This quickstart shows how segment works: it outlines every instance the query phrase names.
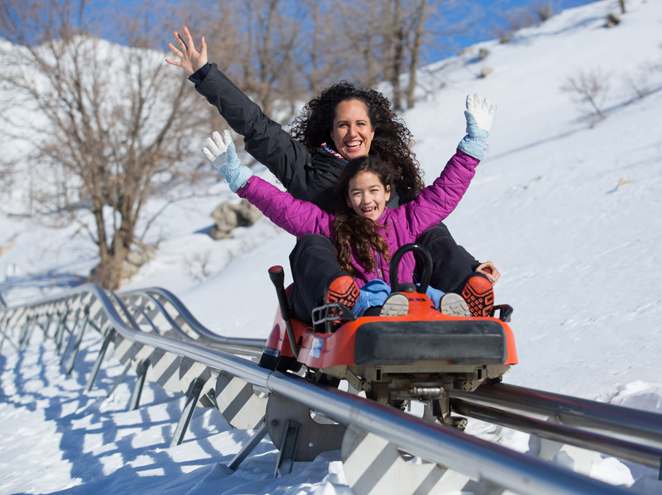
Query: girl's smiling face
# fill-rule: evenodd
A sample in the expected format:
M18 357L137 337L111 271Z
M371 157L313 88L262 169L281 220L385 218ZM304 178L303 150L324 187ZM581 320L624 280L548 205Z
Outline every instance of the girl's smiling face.
M345 159L350 160L359 157L368 155L374 134L369 116L367 107L365 103L356 99L339 102L336 108L336 112L330 136L334 143L336 149Z
M368 218L375 221L381 216L390 197L390 186L385 187L375 173L367 171L360 172L349 181L349 188L347 202L348 206L352 208L357 215Z

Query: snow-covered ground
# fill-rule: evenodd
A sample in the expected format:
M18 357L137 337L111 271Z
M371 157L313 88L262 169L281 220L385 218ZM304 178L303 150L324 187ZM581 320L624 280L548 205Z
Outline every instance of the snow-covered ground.
M403 116L418 142L416 150L429 182L438 174L464 133L463 106L467 93L490 95L499 107L490 137L491 149L462 203L447 221L456 239L481 260L492 260L503 274L495 289L498 303L510 303L515 309L513 323L520 362L504 380L509 383L662 413L662 289L659 280L662 234L662 1L631 0L619 26L605 29L606 13L616 10L616 1L604 1L563 12L540 26L520 31L509 44L483 43L468 53L430 66L428 87L439 87ZM84 343L83 357L70 377L65 377L49 341L19 353L5 345L0 356L0 493L156 493L163 494L314 493L327 495L348 493L337 451L326 454L312 463L298 464L291 475L274 480L272 475L277 453L267 439L235 474L224 468L249 433L231 430L216 411L198 409L184 444L167 449L184 400L153 385L147 385L139 411L126 412L133 379L127 379L110 400L103 397L122 368L113 357L106 363L93 393L83 395L86 378L100 344L90 333ZM156 222L152 241L161 238L157 255L124 289L158 285L174 292L206 327L228 336L266 337L277 301L266 272L273 264L287 265L294 239L263 219L250 228L239 228L233 240L214 241L203 232L214 222L209 215L217 204L232 197L226 185L220 184L217 197L171 206ZM21 218L0 217L0 274L0 294L11 305L75 285L95 263L94 250L74 224L53 230ZM662 491L657 471L596 455L592 475L651 494ZM581 73L598 75L610 88L600 105L607 118L597 122L560 87ZM528 448L528 435L471 422L468 431L522 451ZM493 70L486 79L476 77L484 66ZM478 47L489 50L488 58L478 61ZM635 87L649 94L638 99Z

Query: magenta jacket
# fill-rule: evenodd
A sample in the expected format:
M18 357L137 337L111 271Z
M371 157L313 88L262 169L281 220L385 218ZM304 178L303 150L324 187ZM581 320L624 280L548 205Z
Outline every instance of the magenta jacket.
M379 224L387 227L379 233L386 239L391 256L401 246L415 241L423 232L439 223L453 211L465 193L474 175L478 160L458 149L433 184L425 188L414 201L402 205L396 209L386 208L378 220ZM306 234L320 234L332 240L335 240L334 221L335 216L325 212L312 203L296 199L256 176L252 176L248 181L246 186L238 191L239 196L246 199L260 210L277 225L293 235L300 237ZM352 256L352 264L356 273L355 280L359 288L374 279L381 279L390 285L389 262L376 252L372 254L376 256L377 262L375 270L369 272ZM415 266L414 253L407 253L399 264L398 283L412 283Z

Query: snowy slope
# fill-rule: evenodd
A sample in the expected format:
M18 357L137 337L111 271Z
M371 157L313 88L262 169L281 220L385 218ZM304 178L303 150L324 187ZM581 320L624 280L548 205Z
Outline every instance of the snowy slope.
M447 222L456 239L481 260L492 260L503 274L495 288L497 303L510 303L515 309L513 323L520 362L505 379L508 383L662 412L662 380L659 357L662 351L662 292L658 278L662 240L662 1L631 0L619 26L606 30L603 19L616 3L605 1L566 11L542 25L520 31L509 44L482 43L473 51L428 67L428 87L444 85L403 115L417 141L416 150L429 184L440 171L464 133L463 107L465 95L475 92L491 96L499 107L490 137L491 149L461 204ZM166 449L183 403L181 398L150 386L139 412L124 412L130 393L131 379L107 402L101 389L86 397L81 392L98 343L88 340L89 350L70 378L62 376L50 342L19 354L5 347L0 360L0 493L325 493L348 493L336 453L331 453L277 481L270 479L277 454L268 442L237 473L230 475L221 464L229 461L248 433L229 430L215 411L197 411L187 441L175 449ZM176 293L203 324L224 335L266 337L277 301L265 271L274 264L286 265L295 240L264 219L252 227L239 229L234 240L213 242L203 231L213 223L209 214L219 202L232 198L226 184L219 184L217 197L171 206L157 222L154 236L162 235L156 259L146 265L125 289L159 285ZM8 274L0 286L4 299L13 304L71 285L94 264L94 252L74 225L50 230L17 218L0 218L0 247L14 246L0 257L0 273ZM602 106L607 118L595 123L561 86L581 71L601 73L610 86ZM660 493L656 472L597 456L592 475L615 483L633 485L646 493ZM528 436L472 422L469 431L526 452ZM107 390L121 370L115 359L107 362L98 387ZM207 257L210 274L202 283L194 278L199 259ZM649 89L649 95L637 100L631 82ZM476 55L479 46L489 49L488 57L478 62ZM476 77L483 66L494 70L487 78Z

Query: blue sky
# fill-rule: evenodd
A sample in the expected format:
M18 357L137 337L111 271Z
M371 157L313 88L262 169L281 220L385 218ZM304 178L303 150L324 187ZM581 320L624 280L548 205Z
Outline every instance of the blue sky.
M535 5L552 5L555 12L593 2L595 0L475 0L470 3L480 6L484 19L466 33L443 37L440 44L431 47L423 55L422 64L428 64L443 59L456 53L461 49L479 42L494 39L495 35L494 25L498 22L502 16L513 9L528 9L533 12ZM130 11L144 4L146 0L113 0ZM167 43L172 40L171 33L164 33L162 49L167 50ZM93 0L87 2L88 6L96 4L108 5L107 0ZM446 16L447 22L453 24L452 14ZM299 0L284 0L293 5L297 5ZM165 0L173 5L179 5L175 0ZM114 37L117 33L110 32L109 37Z
M594 2L596 0L477 0L472 3L479 4L484 13L484 19L476 26L468 31L467 33L454 35L452 39L452 48L449 50L432 50L426 57L425 63L431 63L442 59L452 55L461 49L479 42L490 40L495 38L493 27L495 23L499 21L499 16L505 14L509 11L515 9L529 9L533 12L536 5L552 5L555 13L566 9L583 5Z
M483 13L483 20L465 34L458 34L444 38L444 42L448 47L437 46L429 50L424 56L423 64L435 62L454 54L461 49L481 41L494 39L495 35L493 29L494 23L498 21L501 15L512 9L518 9L527 8L532 10L537 5L552 5L555 12L593 2L595 0L475 0L470 3L479 5ZM143 0L117 0L121 4L131 8L144 3ZM171 40L169 33L164 38L163 49L167 50L166 44ZM295 5L299 0L286 0ZM175 4L174 0L166 0Z

